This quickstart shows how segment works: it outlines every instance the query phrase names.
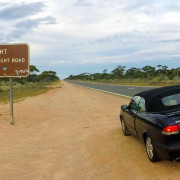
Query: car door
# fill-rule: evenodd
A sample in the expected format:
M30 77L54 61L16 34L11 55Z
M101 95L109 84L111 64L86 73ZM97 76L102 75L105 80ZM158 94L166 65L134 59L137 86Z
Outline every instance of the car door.
M135 124L137 136L142 138L142 134L144 131L145 127L147 123L145 120L146 115L147 117L146 112L146 106L145 99L142 97L140 100L138 107L138 112L136 114Z
M136 129L135 125L135 121L136 115L138 109L138 105L140 101L141 97L139 96L134 96L130 102L130 103L127 109L125 116L126 125L129 130L131 134L137 137Z

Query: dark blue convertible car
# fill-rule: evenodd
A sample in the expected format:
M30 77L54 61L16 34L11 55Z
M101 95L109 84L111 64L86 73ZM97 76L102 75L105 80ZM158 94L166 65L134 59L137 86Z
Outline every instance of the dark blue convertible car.
M180 161L180 85L175 86L169 86L165 87L157 88L139 93L134 96L131 100L129 105L122 105L121 110L120 119L122 127L122 130L125 136L129 135L133 135L139 139L145 144L147 153L149 159L153 162L163 159L173 160Z

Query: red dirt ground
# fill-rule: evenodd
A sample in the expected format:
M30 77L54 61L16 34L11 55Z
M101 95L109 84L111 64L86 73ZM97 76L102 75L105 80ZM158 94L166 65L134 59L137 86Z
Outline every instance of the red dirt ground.
M0 105L0 179L5 180L58 180L142 180L155 179L159 180L174 179L179 179L180 175L180 163L175 162L163 161L156 163L151 163L148 159L145 150L144 145L136 139L130 136L127 137L123 136L119 119L120 105L129 103L129 99L96 91L73 85L63 82L62 88L58 88L47 93L14 104L15 125L9 125L10 118L9 105Z

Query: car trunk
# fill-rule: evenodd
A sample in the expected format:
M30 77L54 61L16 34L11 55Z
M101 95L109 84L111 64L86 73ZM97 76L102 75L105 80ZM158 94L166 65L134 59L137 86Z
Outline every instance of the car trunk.
M176 111L178 110L171 112L170 112L166 114L165 115L168 120L169 118L169 123L170 121L169 125L179 125L180 123L180 111ZM179 127L179 132L178 134L164 135L165 140L167 145L180 145L180 129Z

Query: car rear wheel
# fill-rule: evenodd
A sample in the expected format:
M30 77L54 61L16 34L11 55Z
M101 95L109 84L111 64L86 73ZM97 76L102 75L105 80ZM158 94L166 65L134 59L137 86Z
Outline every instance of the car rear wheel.
M121 121L122 130L124 135L126 136L130 135L129 134L128 130L123 119Z
M159 161L158 155L157 154L152 143L152 141L150 137L147 137L146 139L145 146L146 144L146 149L148 157L149 158L151 162L155 162Z

